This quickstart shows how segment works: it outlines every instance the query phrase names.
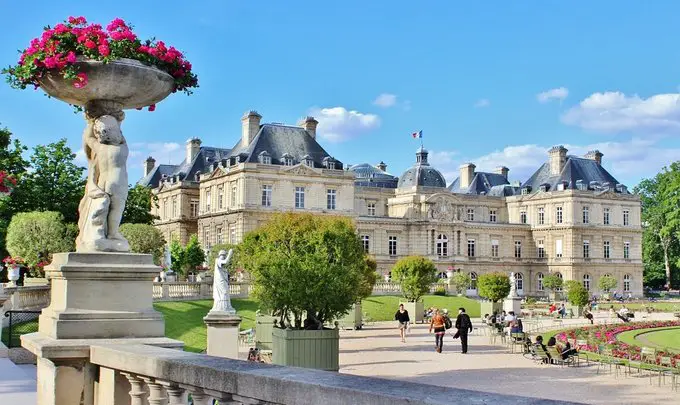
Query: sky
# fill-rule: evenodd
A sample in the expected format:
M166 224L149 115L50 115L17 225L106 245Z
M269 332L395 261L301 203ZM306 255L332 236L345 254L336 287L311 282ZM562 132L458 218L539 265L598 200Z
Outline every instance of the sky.
M524 181L546 160L549 147L562 144L577 156L597 148L604 154L603 166L630 188L680 157L680 51L677 45L677 17L680 13L680 1L666 0L650 2L620 1L409 1L391 0L327 2L295 1L135 1L97 2L91 1L35 2L27 13L25 3L0 0L0 14L5 16L0 41L0 67L15 64L22 49L48 25L53 25L73 14L105 25L117 16L132 24L140 38L155 37L183 51L199 78L200 86L191 97L176 92L159 104L154 112L130 110L122 128L132 151L128 162L131 182L142 176L142 161L151 154L159 163L178 163L183 159L186 139L200 137L204 145L231 148L240 138L240 117L248 110L257 110L266 122L296 123L302 116L313 115L319 120L318 140L333 157L350 164L386 162L389 172L398 176L414 163L419 142L410 133L422 129L424 146L430 151L430 163L453 182L462 163L473 162L479 171L490 171L501 164L510 168L509 179ZM15 90L0 82L0 123L31 147L65 138L84 164L80 140L85 121L65 103L45 97L41 90Z

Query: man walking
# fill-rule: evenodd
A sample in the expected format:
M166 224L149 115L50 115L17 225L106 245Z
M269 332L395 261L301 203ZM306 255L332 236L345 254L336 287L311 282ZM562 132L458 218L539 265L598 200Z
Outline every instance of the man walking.
M454 326L458 329L456 335L461 338L462 354L466 354L468 349L468 333L473 331L472 323L469 316L466 314L465 309L461 307Z

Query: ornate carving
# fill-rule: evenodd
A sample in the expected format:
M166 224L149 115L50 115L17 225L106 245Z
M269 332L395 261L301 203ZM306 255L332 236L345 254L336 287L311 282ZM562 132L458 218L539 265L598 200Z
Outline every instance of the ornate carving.
M458 207L451 201L445 198L440 197L436 199L434 203L430 206L428 214L428 218L435 221L449 222L460 219Z

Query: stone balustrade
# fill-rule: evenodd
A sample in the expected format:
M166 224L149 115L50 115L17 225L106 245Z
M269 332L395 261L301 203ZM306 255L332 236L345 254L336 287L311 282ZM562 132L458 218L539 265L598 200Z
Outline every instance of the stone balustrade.
M249 405L403 405L474 404L491 403L503 405L537 404L566 404L565 402L494 394L352 375L234 360L143 345L93 345L90 350L90 363L99 368L98 391L95 403L125 403L133 405L189 405L188 394L192 397L194 405L209 405L216 399L220 404Z
M203 281L201 282L154 282L153 287L153 297L154 301L178 301L187 300L212 299L212 281ZM251 288L250 284L246 283L232 283L229 285L231 298L248 298Z
M50 301L50 285L36 285L34 286L11 287L7 287L3 290L9 299L5 309L18 310L39 310L49 305Z

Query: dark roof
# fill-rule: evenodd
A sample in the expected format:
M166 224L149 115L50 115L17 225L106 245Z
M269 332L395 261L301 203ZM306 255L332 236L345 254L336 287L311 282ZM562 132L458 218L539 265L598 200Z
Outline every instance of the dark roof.
M564 167L559 175L551 175L550 170L550 162L544 163L527 181L522 184L522 188L530 187L532 192L539 191L541 185L545 185L549 186L548 190L552 190L556 189L558 184L565 183L565 189L577 189L577 181L583 184L590 189L596 189L604 186L607 182L612 190L615 190L620 183L603 167L594 160L570 155L568 155ZM628 193L625 187L616 191Z
M374 166L367 163L352 165L349 170L355 173L355 185L365 187L396 188L398 183L398 178Z
M460 178L456 178L448 188L451 192L459 194L468 194L500 196L509 196L517 194L518 188L511 186L505 176L496 173L480 172L475 172L469 187L465 188L460 188Z
M266 151L271 158L271 164L282 164L282 158L284 154L288 154L292 156L294 160L294 165L300 163L307 154L314 161L314 167L320 168L325 167L323 163L325 158L332 158L321 146L304 128L277 124L262 124L258 133L252 142L247 147L243 147L240 139L231 151L228 158L239 157L241 162L248 162L257 163L261 152ZM342 169L342 163L336 159L335 169Z
M209 147L200 146L199 152L191 162L187 162L186 158L181 164L177 165L162 164L155 166L149 174L138 181L138 184L153 188L158 187L163 177L172 177L179 175L180 181L196 181L196 172L205 173L210 170L210 165L223 159L229 154L230 149Z
M400 177L398 183L398 188L415 186L434 187L446 187L446 183L442 174L436 169L430 166L427 160L428 152L421 146L416 152L416 162L413 167L406 170Z

